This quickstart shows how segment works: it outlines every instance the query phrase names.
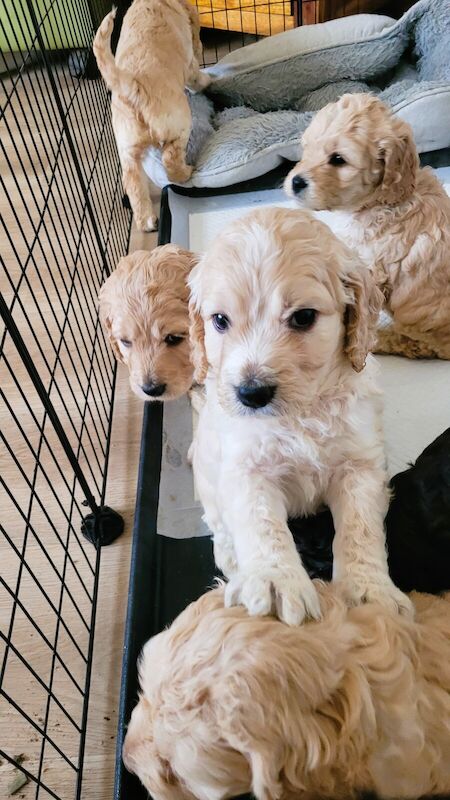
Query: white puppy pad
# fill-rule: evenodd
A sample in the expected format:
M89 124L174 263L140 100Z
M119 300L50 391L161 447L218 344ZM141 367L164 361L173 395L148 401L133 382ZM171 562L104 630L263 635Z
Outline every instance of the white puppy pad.
M380 381L384 392L384 419L386 451L389 477L404 469L440 434L450 425L450 362L434 360L426 361L414 361L392 356L378 356L381 369ZM193 424L192 409L187 397L164 406L164 436L161 474L158 533L177 538L207 535L208 531L201 519L202 512L200 504L195 500L192 471L187 461L187 453L192 440ZM210 243L227 224L256 207L272 206L295 207L293 201L287 200L281 189L207 198L190 198L177 195L169 190L169 201L172 218L172 242L200 253L206 249ZM347 217L333 213L321 212L316 214L338 234ZM436 171L450 194L450 168L444 168Z

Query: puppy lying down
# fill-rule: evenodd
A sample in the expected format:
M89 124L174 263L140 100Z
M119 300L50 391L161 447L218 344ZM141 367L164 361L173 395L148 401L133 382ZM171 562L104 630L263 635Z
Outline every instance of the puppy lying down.
M224 608L223 587L210 592L188 607L168 629L145 644L139 667L141 692L139 702L133 712L123 748L123 758L128 769L136 774L155 800L221 800L252 790L257 800L332 799L351 798L358 792L376 792L380 798L411 798L450 792L450 596L411 595L416 611L416 621L391 613L375 603L348 609L333 586L316 582L324 618L294 629L270 617L251 617L243 607Z
M290 172L285 181L286 192L306 207L317 210L340 210L350 213L343 235L348 245L354 248L370 267L385 299L385 309L392 320L378 329L377 352L399 354L410 358L435 357L450 359L450 199L437 178L428 168L421 169L412 131L408 124L395 116L378 98L364 94L343 95L339 101L321 109L303 135L303 152L301 160Z
M193 369L190 356L188 296L187 278L196 259L193 254L172 244L156 247L152 252L138 251L121 259L116 269L106 280L99 293L100 317L107 331L113 351L119 362L126 364L129 370L131 388L139 398L146 400L170 400L181 396L190 389L193 377Z

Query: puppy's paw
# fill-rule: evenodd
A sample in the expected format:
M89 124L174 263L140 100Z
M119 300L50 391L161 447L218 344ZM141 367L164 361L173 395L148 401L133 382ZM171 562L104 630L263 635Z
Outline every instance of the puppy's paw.
M210 85L212 81L212 77L208 73L204 72L199 72L199 73L195 81L195 90L199 92L205 89Z
M321 615L319 598L313 583L302 566L297 567L287 566L262 567L238 573L232 577L225 590L225 605L228 607L236 605L245 605L250 615L258 616L269 615L274 613L284 622L289 625L296 626L300 624L306 616L319 619Z
M141 229L144 232L150 232L157 231L159 222L158 218L156 214L152 214L145 220Z
M396 613L413 618L414 614L414 607L411 601L401 590L397 588L389 577L383 573L379 576L373 577L372 575L367 581L349 575L339 583L346 601L350 605L358 605L364 603L378 603L391 612Z
M135 222L137 230L144 233L151 232L158 230L158 218L155 214L151 214L147 217L135 217Z
M169 179L175 183L185 183L190 179L193 172L193 166L187 164L183 166L179 165L169 173L169 170L167 170Z

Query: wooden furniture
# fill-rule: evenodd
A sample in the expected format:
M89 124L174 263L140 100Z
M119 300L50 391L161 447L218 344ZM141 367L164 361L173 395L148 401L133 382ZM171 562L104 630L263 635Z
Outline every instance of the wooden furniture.
M306 25L359 13L384 13L394 16L399 16L413 4L414 0L361 0L190 0L198 9L201 27L247 33L264 36L276 34L302 24Z
M201 27L267 36L282 32L302 24L310 24L316 22L316 12L319 4L317 0L191 0L197 7L199 14Z

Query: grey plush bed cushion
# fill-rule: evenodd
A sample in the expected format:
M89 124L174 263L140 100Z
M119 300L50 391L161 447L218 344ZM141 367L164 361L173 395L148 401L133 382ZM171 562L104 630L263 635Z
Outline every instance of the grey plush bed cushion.
M345 80L357 80L374 78L397 65L408 44L408 34L406 29L398 30L392 19L385 16L361 14L316 25L301 27L273 36L229 54L216 65L208 70L214 80L209 93L214 101L227 105L248 105L260 112L282 109L293 108L303 96L325 84Z
M283 160L296 161L300 156L301 136L317 110L348 92L370 91L375 93L412 127L419 152L427 152L450 147L450 0L420 0L398 21L379 15L359 15L287 31L231 53L209 70L213 78L207 97L200 95L190 97L193 117L193 128L188 150L188 159L195 167L189 186L201 188L219 188L254 178L276 168ZM161 187L168 183L158 150L149 150L144 160L144 168L151 179Z

